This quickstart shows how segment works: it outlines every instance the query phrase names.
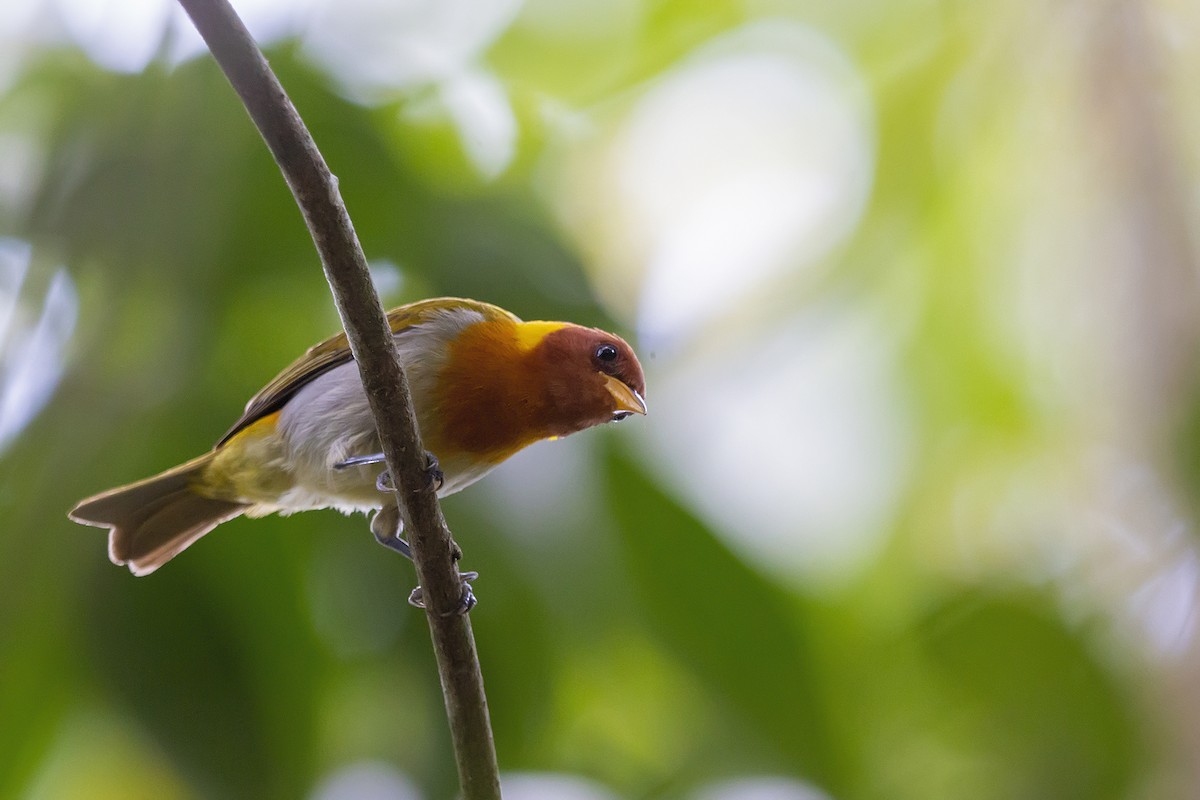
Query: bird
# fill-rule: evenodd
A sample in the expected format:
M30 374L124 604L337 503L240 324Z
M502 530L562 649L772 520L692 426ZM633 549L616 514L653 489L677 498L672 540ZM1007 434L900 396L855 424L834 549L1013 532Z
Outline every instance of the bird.
M399 519L386 472L380 474L381 446L345 333L339 333L310 348L249 400L242 415L209 452L154 476L83 499L67 515L76 523L108 529L109 560L141 577L154 572L218 525L240 516L257 517L326 508L349 512L376 512L370 527L380 542L412 558L406 542L399 537ZM567 322L525 321L496 305L468 299L447 297L418 301L392 309L386 316L410 386L413 407L439 498L461 491L531 443L561 437L646 411L644 370L630 345L616 334Z

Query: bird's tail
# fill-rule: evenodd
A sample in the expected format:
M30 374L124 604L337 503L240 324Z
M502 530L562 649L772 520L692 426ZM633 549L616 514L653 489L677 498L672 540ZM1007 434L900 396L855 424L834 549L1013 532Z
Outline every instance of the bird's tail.
M115 564L128 566L135 575L145 575L154 571L219 524L239 516L248 508L247 504L203 496L194 488L214 454L209 453L156 476L105 492L81 501L69 514L70 519L83 524L110 528L109 555Z

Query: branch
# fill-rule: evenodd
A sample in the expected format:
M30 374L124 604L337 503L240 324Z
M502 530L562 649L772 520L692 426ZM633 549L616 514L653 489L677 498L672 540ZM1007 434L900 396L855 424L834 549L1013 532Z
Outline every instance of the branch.
M258 47L227 0L180 0L257 126L294 195L317 248L364 387L393 479L423 592L442 685L464 800L500 799L497 764L483 684L469 619L451 612L458 607L463 587L452 555L453 541L427 476L425 459L408 386L381 303L373 286L365 258L333 177L303 122Z

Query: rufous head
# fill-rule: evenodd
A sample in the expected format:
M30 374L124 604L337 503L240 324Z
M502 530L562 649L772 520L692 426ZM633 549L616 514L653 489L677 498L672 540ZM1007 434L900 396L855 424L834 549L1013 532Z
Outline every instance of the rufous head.
M597 329L568 324L546 334L531 354L536 368L542 373L553 416L551 435L566 435L602 423L622 420L633 414L646 414L645 380L642 368L631 347L620 336Z

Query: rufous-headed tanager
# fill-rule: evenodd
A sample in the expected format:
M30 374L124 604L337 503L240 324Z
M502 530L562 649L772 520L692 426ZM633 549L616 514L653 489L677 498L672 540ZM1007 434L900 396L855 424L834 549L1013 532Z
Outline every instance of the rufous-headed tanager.
M380 478L381 448L358 373L343 332L311 348L251 399L241 417L210 452L158 475L84 499L68 514L75 522L109 528L109 558L140 576L151 573L218 525L243 514L250 517L332 507L347 513L394 506ZM527 445L646 411L643 371L629 344L614 334L565 322L524 321L497 306L465 299L439 298L400 306L387 315L410 386L420 432L441 473L440 497L462 490Z

